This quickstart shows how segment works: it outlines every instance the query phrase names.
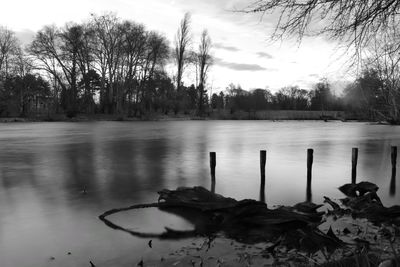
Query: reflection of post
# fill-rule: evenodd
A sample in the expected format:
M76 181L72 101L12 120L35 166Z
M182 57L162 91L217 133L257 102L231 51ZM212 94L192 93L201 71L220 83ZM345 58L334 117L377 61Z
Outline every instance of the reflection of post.
M216 179L215 175L216 161L216 152L210 152L210 161L211 179L211 192L215 193L215 189Z
M306 197L306 201L311 201L311 195L312 197L311 189L312 173L313 155L313 149L308 149L307 152L307 182Z
M358 153L358 148L352 148L352 175L351 180L353 185L354 184L356 183L357 169Z
M396 172L397 154L397 146L392 146L391 149L391 156L392 170L390 186L390 190L389 194L392 196L394 196L396 192Z
M265 202L265 175L266 157L266 150L261 150L260 153L260 170L261 176L260 193L260 201Z

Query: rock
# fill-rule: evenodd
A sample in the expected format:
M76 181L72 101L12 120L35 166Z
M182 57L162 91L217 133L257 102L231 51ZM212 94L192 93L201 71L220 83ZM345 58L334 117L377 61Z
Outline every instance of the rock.
M357 195L356 188L356 184L354 184L348 183L350 184L345 184L339 187L338 189L344 194L349 197L356 197Z
M369 182L363 181L357 184L351 184L351 183L340 186L339 189L342 193L349 197L353 197L362 196L367 193L376 192L377 192L379 188L376 184Z
M379 188L376 184L369 182L364 181L357 184L356 189L359 192L359 196L363 196L365 193L372 192L377 192Z

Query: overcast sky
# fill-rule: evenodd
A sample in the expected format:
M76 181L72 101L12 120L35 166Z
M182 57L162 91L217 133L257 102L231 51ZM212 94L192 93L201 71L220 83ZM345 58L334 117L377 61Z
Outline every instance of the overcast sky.
M123 19L129 19L146 25L149 30L156 30L166 35L172 47L174 37L185 12L192 12L192 21L193 49L197 48L197 42L203 29L208 29L213 43L212 53L215 59L215 64L210 70L208 82L215 92L225 89L229 83L240 84L244 89L261 88L268 88L274 92L282 87L290 85L298 85L302 88L308 89L322 77L326 77L338 87L350 78L347 74L347 69L343 63L345 59L340 54L335 43L319 38L308 38L303 40L300 46L294 41L288 40L277 43L271 43L269 38L274 27L275 15L248 14L239 13L233 11L246 6L251 0L114 0L66 0L62 1L54 0L12 0L1 4L0 15L0 25L5 26L17 32L18 37L26 43L31 39L35 31L41 29L44 25L53 24L60 26L69 21L81 22L89 18L91 13L101 14L110 11L114 12Z

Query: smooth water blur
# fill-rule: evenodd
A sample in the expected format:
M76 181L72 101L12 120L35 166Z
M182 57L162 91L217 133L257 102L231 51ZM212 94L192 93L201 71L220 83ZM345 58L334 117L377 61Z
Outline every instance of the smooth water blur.
M336 187L351 181L351 147L359 147L358 180L366 180L379 184L379 194L386 205L398 204L400 199L395 187L390 188L391 173L390 146L400 144L400 127L359 123L297 121L289 122L247 121L177 121L173 122L100 122L78 123L16 123L0 125L0 267L49 266L89 266L89 259L100 266L134 266L142 258L156 258L174 249L182 243L153 240L153 249L147 247L147 241L110 229L96 217L108 209L127 206L138 203L151 203L157 200L157 191L164 188L173 189L179 186L190 186L199 185L210 189L209 151L217 151L216 193L237 198L260 198L259 150L267 149L266 184L266 200L268 204L292 204L306 200L306 148L314 148L312 195L313 202L322 202L322 196L327 195L336 198L343 197ZM165 225L179 230L190 229L191 224L171 214L164 214L154 209L143 209L116 215L111 218L125 227L148 232L161 232Z

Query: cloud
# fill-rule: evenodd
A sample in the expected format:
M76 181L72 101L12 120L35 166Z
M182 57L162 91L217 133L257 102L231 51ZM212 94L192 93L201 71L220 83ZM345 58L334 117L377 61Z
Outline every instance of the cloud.
M314 78L319 78L320 76L321 75L317 74L313 73L315 74L310 74L307 76Z
M277 71L277 69L273 68L266 68L261 66L257 64L236 63L232 62L227 62L221 59L217 58L215 58L214 61L215 64L220 66L223 67L238 71Z
M274 57L268 53L264 52L257 52L256 54L260 57L267 58L267 59L271 59Z
M234 52L240 51L240 49L237 49L239 48L232 46L222 44L224 43L220 43L216 42L218 43L213 43L213 46L218 49L222 49Z

